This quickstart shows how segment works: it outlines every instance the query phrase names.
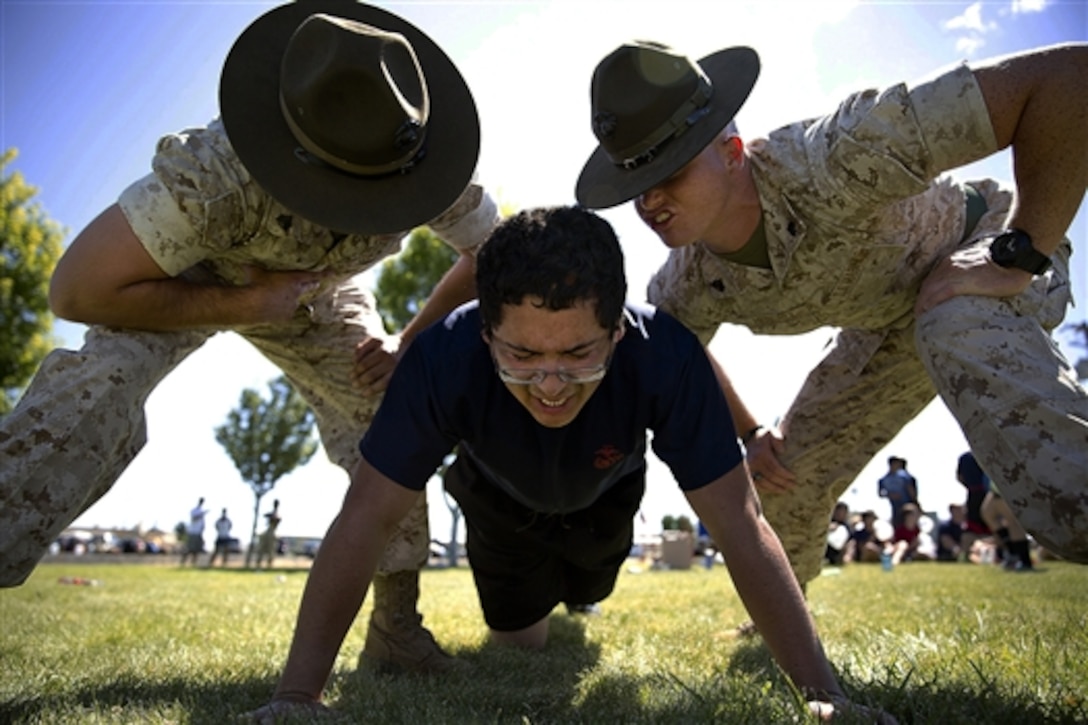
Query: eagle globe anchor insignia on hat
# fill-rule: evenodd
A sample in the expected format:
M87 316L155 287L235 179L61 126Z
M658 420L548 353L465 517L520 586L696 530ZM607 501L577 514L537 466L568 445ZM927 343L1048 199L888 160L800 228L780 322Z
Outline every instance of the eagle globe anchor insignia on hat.
M722 50L701 59L698 63L664 45L646 41L637 41L620 46L597 65L591 83L593 131L600 144L581 171L576 187L576 197L581 205L595 210L621 204L664 181L698 155L733 118L748 97L759 75L760 61L754 49L741 46Z
M236 40L224 64L220 85L220 110L226 133L239 159L257 183L283 206L305 219L340 232L370 234L405 231L436 218L454 203L470 182L478 157L480 137L477 110L467 85L449 57L422 31L393 13L350 0L301 0L275 8L257 19Z

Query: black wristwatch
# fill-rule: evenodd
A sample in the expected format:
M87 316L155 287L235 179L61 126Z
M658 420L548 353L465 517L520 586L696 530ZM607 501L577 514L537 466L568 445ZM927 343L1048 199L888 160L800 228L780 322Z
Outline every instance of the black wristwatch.
M989 248L992 260L998 265L1005 268L1017 268L1038 275L1043 273L1051 267L1051 259L1034 248L1030 235L1021 230L1010 228L994 237Z

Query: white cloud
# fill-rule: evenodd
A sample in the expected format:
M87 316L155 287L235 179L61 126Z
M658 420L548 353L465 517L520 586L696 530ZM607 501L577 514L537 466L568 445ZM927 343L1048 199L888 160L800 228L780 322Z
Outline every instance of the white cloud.
M1013 14L1024 13L1028 13L1041 12L1046 9L1049 4L1048 0L1013 0L1011 7Z
M975 36L963 37L957 39L955 45L957 53L968 57L975 56L980 49L985 46L986 42L982 37Z
M982 2L976 2L966 8L962 14L944 22L943 27L947 30L965 30L971 32L978 32L983 33L994 27L992 23L988 28L982 19Z
M965 56L974 56L986 43L984 35L997 29L997 23L992 21L986 22L982 16L983 2L975 2L966 8L963 13L944 22L941 27L946 31L961 32L965 33L955 40L956 51ZM1045 2L1045 0L1023 0L1023 2L1032 4ZM1022 0L1014 0L1015 3Z

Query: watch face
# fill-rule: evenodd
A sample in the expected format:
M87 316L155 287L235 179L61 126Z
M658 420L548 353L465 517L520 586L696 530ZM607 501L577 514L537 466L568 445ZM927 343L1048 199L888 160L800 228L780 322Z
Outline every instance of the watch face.
M1035 274L1040 274L1050 267L1050 259L1036 250L1029 235L1019 230L1012 229L1001 233L993 238L990 247L990 256L995 263L1003 267L1012 267L1025 270Z

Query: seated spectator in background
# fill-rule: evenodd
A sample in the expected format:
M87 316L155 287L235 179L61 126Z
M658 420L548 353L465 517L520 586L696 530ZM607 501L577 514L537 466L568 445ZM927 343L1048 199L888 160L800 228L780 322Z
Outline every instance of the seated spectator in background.
M907 503L901 508L902 520L900 524L895 526L892 541L892 564L897 565L905 561L924 561L932 559L930 551L932 543L928 536L920 529L920 521L922 513L918 506L912 503Z
M860 523L855 527L848 545L847 552L844 558L844 562L864 562L873 563L881 561L881 556L886 550L890 550L890 539L893 532L887 531L887 526L885 522L880 522L874 511L868 510L862 514Z
M844 558L851 535L851 528L848 521L849 513L849 507L844 502L837 502L834 508L829 524L825 554L825 559L831 566L841 566L844 562Z
M940 523L937 533L937 551L936 560L941 561L958 561L964 558L962 544L964 526L966 522L964 505L954 503L949 505L949 519Z

